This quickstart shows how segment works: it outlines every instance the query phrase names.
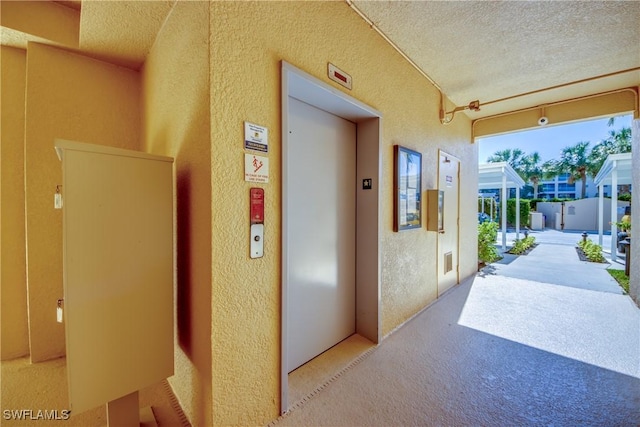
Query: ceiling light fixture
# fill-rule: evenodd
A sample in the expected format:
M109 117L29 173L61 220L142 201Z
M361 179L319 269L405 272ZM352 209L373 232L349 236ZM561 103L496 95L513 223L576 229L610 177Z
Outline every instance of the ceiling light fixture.
M452 122L455 116L456 112L465 110L478 111L480 110L480 104L479 100L472 101L468 105L464 106L456 107L453 110L445 112L443 101L443 96L441 92L441 105L440 112L439 116L441 124L446 125Z

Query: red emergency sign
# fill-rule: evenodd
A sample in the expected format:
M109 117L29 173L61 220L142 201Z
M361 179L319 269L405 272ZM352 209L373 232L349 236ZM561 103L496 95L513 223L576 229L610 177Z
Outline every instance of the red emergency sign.
M264 189L260 188L250 188L250 218L251 224L260 224L264 223Z

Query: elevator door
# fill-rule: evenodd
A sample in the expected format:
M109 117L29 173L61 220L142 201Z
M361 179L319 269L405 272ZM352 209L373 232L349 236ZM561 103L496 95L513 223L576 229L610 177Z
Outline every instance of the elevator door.
M356 124L297 100L289 98L289 133L287 194L288 242L288 310L288 372L293 370L354 333L355 329L356 167Z

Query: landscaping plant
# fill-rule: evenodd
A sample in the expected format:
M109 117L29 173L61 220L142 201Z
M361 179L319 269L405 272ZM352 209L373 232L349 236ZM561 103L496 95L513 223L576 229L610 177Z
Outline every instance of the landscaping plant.
M478 225L478 257L480 262L489 263L497 261L500 257L497 249L494 245L497 238L498 224L494 222L484 222Z
M603 263L606 261L602 253L602 247L589 239L585 239L587 240L578 242L578 246L583 252L590 262L594 262Z
M624 270L611 269L607 269L610 275L614 278L627 294L629 293L629 277L625 275L625 274Z
M520 226L529 226L530 201L528 200L520 199ZM516 225L516 199L507 199L507 221L509 224Z
M509 253L511 254L520 255L524 253L529 249L535 244L535 237L531 236L527 236L526 238L519 240L515 240L514 244Z

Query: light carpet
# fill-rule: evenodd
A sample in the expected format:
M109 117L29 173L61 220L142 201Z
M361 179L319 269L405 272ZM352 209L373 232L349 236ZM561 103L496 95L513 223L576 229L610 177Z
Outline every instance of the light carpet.
M39 363L31 364L28 357L1 362L0 381L0 426L8 427L102 427L107 425L106 410L105 405L79 414L73 414L70 418L65 420L62 411L69 409L68 400L66 368L66 358L61 358ZM139 391L140 408L151 407L159 427L186 427L190 425L166 380ZM27 419L20 420L11 418L5 411L20 411L31 410ZM38 411L48 411L47 415L41 413L42 418L60 418L56 419L38 419Z
M386 339L362 360L339 373L318 388L310 397L270 424L275 427L288 426L454 426L473 425L512 426L547 425L565 426L640 425L640 313L628 296L547 284L498 276L477 276L455 288Z

